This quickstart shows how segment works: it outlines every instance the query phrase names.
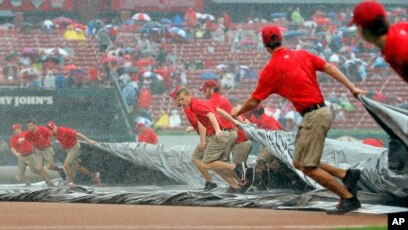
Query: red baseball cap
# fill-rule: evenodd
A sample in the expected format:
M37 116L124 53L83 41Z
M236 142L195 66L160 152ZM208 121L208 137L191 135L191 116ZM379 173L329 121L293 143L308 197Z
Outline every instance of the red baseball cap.
M262 39L264 44L278 42L278 41L282 41L282 35L280 30L278 27L270 25L263 27L261 32L262 34Z
M169 94L170 97L175 98L177 93L177 92L182 88L178 86L172 90Z
M54 129L56 125L57 124L53 121L49 121L51 122L48 122L47 127L50 129Z
M349 26L355 24L362 27L363 28L368 28L372 27L372 22L373 24L374 19L380 16L385 18L386 16L386 12L383 6L379 3L375 1L364 1L356 5L353 11L353 16L349 23Z
M201 86L199 90L201 91L205 91L208 88L215 88L219 86L217 82L213 80L206 80Z
M21 129L23 127L18 123L16 123L12 125L12 129L14 130L18 129Z

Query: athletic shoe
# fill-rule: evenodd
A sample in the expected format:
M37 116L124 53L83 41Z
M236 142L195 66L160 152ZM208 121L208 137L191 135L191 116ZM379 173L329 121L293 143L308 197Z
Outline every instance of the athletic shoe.
M243 189L241 187L237 188L234 188L230 186L227 190L226 193L236 194L240 194L244 193Z
M98 172L96 172L94 177L93 180L95 184L97 187L100 186L101 181L100 177L100 173Z
M63 168L59 168L58 170L59 174L63 180L66 180L66 174Z
M361 206L361 205L357 197L354 196L354 197L347 199L341 199L339 203L335 209L327 211L327 214L340 215L345 214L345 213L359 209Z
M212 190L216 188L217 188L217 184L215 183L207 182L205 183L204 192L212 191L210 190Z
M343 183L350 193L354 196L356 196L358 188L357 185L357 183L360 177L360 170L356 169L348 169L346 172L346 176L342 179Z
M245 180L246 178L246 169L245 162L240 162L242 163L236 163L234 171L238 176L241 180Z
M68 182L70 183L68 185L70 189L73 189L75 186L76 185L72 182Z

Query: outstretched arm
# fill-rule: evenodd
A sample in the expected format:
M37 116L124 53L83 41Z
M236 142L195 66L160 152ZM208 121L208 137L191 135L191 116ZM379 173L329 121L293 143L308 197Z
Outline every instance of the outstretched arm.
M214 114L215 113L210 112L206 114L208 115L207 116L211 123L215 131L216 136L218 137L222 137L223 135L221 131L217 120Z
M336 80L341 83L350 90L354 97L356 97L360 94L364 94L366 93L365 91L358 88L351 82L349 80L338 68L331 64L327 63L326 64L323 71L332 77Z
M198 123L198 127L200 139L199 148L201 148L203 150L205 149L206 141L206 129L199 121Z
M88 139L84 134L77 132L77 137L78 137L87 142L88 144L93 145L97 143L96 141Z
M21 155L15 148L11 148L11 151L17 158L21 156Z
M231 115L224 110L220 108L217 107L216 109L217 113L218 113L223 117L230 121L236 125L240 125L242 123L232 117Z
M248 99L247 100L242 106L234 108L231 113L232 116L235 117L236 117L242 114L251 110L257 106L260 102L260 101L252 97Z

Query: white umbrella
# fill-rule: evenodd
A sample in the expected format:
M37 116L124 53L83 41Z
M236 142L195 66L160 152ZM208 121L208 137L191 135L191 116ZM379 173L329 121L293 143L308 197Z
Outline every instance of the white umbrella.
M156 74L150 71L147 71L143 73L143 77L145 78L149 78L155 75Z
M19 73L21 75L40 75L40 72L34 69L30 68L24 68L26 69L22 69Z
M163 79L162 75L158 74L155 74L156 78L160 81L163 81Z
M53 54L58 53L60 55L64 56L68 56L69 54L65 49L59 48L49 48L51 49L47 49L43 52L46 54Z
M196 16L198 19L211 20L215 20L215 17L213 15L209 14L205 14L197 12L196 15Z
M348 32L352 33L357 31L357 27L356 26L352 26L347 28L347 32Z
M184 38L186 37L186 32L180 28L176 27L173 27L169 30Z
M225 64L220 64L216 66L216 70L217 69L221 70L227 67Z
M135 13L137 14L133 15L132 19L136 21L151 21L151 20L150 16L144 13Z
M44 20L43 24L44 26L49 27L53 26L55 24L50 20Z
M313 21L305 21L303 25L308 28L316 28L317 26L317 24Z

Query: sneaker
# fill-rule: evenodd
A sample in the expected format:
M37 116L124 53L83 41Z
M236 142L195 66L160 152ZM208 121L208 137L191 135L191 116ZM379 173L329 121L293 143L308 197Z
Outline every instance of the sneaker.
M94 177L93 180L95 184L97 187L100 186L101 181L100 177L100 173L98 172L96 172Z
M243 189L241 187L237 188L234 188L230 186L227 190L226 193L235 194L240 194L244 193Z
M63 180L66 180L66 174L63 168L59 168L58 173L59 171L59 174Z
M240 182L244 182L244 184L240 184L242 189L244 193L250 191L253 187L255 183L255 168L248 168L246 169L245 180L244 180Z
M341 199L339 203L335 209L327 211L327 214L337 215L341 215L346 213L352 211L359 209L361 206L361 205L357 197L351 197L353 198L345 199Z
M73 182L69 182L68 186L71 190L72 189L76 186L75 185Z
M242 163L236 163L235 170L234 168L234 173L236 173L241 180L245 180L246 178L246 171L245 162L240 162Z
M207 192L212 190L216 188L217 188L217 184L216 183L206 182L205 184L204 191Z
M354 196L356 196L358 188L357 185L357 183L360 177L360 170L356 169L348 169L346 173L346 176L342 179L343 183L350 193Z

